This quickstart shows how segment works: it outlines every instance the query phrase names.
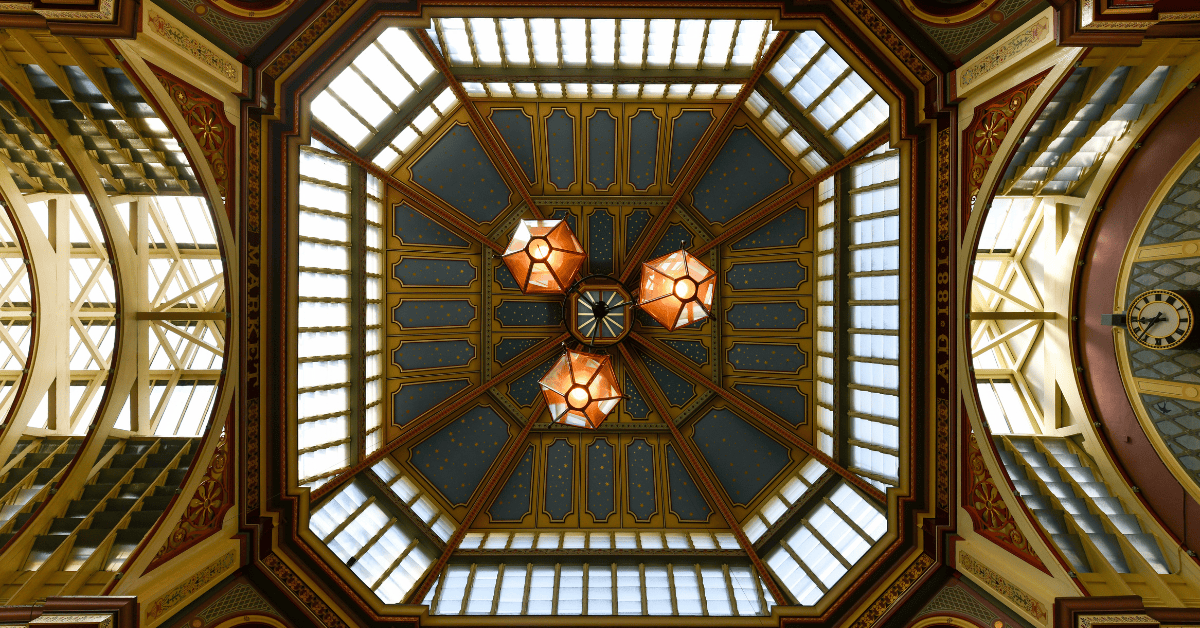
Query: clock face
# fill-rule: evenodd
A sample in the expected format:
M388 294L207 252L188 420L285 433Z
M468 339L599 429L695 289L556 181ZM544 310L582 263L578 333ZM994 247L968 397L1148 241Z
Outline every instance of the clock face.
M1141 294L1131 304L1127 313L1127 328L1135 341L1144 346L1154 349L1169 349L1178 346L1188 338L1193 328L1192 308L1184 298L1177 293L1165 290L1152 290Z

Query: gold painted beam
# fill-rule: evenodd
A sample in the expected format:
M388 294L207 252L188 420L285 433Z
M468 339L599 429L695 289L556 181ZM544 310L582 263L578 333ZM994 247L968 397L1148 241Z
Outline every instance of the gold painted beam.
M1004 320L1052 320L1058 317L1057 312L1047 311L1027 311L1005 312L978 312L972 311L969 315L969 320L973 321Z
M1141 247L1137 250L1135 262L1155 261L1162 260L1196 256L1200 251L1200 240L1188 240Z
M1133 378L1136 392L1193 401L1200 401L1200 385L1184 382L1143 378Z
M228 316L228 312L198 312L184 309L182 310L170 310L143 312L137 312L136 315L137 320L171 321L180 320L196 321L201 320L225 320Z

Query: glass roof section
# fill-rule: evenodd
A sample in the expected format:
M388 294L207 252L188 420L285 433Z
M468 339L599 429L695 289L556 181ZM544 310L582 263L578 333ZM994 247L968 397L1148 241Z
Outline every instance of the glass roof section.
M298 151L295 482L312 490L311 532L385 604L424 602L435 615L637 615L764 616L777 604L817 605L887 533L886 490L901 483L899 330L902 323L900 153L884 146L833 174L825 170L884 129L889 107L815 32L778 33L761 20L437 17L425 32L390 28L367 51L413 45L417 68L411 71L384 57L386 72L406 72L406 97L387 98L363 52L313 97L314 139ZM547 429L536 383L555 358L561 326L558 300L521 294L497 257L518 219L536 216L565 220L589 252L590 271L614 276L682 245L721 269L726 310L718 337L710 321L669 334L643 316L612 354L626 398L599 432ZM760 452L771 470L745 480L708 448L717 434ZM796 187L808 183L818 207L797 206ZM743 156L756 164L753 176L736 168ZM784 39L774 59L763 56L777 36ZM678 204L668 201L675 185L687 185ZM611 553L637 555L633 567Z

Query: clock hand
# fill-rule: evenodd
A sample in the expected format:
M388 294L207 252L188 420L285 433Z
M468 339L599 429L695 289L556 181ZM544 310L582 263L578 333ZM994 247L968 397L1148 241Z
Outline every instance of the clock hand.
M1155 315L1152 319L1149 319L1148 323L1143 327L1141 336L1144 339L1148 337L1150 329L1154 326L1160 322L1165 322L1165 317L1160 313Z

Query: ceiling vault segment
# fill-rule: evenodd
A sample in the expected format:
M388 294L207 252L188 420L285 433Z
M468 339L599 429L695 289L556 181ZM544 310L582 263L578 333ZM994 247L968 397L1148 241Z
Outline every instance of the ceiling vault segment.
M730 227L709 241L692 251L693 255L699 256L733 238L743 235L746 230L754 226L760 221L788 208L798 197L815 188L824 180L835 175L840 171L889 141L890 133L885 130L837 162L831 165L768 205L753 213L731 223Z
M436 562L427 570L421 583L409 596L407 602L411 604L420 604L445 567L453 553L457 550L470 527L485 505L491 503L497 491L501 489L502 481L507 479L518 453L524 450L532 427L537 423L545 404L544 397L539 396L532 409L519 434L506 445L499 464L486 485L474 495L467 512L453 535L447 541L443 552Z
M360 156L352 149L346 146L334 137L316 128L314 120L314 127L310 131L311 136L329 147L343 157L352 161L373 175L404 194L406 199L410 201L422 211L443 220L497 253L503 253L506 248L491 240L472 226L428 201L408 185L368 160Z
M499 133L490 119L481 115L475 103L466 92L461 83L454 75L448 63L438 48L424 30L414 30L413 33L433 60L436 68L446 77L449 87L462 103L470 118L479 130L488 151L492 153L501 167L502 175L510 188L516 188L529 209L538 219L543 217L541 210L535 205L523 178L511 162L508 154L496 140Z
M316 503L342 484L364 470L370 468L397 448L421 435L428 429L476 399L482 394L543 357L571 338L569 332L564 332L556 336L545 339L525 356L495 376L472 389L463 391L457 398L412 427L402 434L356 464L343 470L319 488L311 493L311 502Z
M618 347L639 386L646 392L646 396L667 425L675 442L686 459L689 466L699 478L707 496L716 506L743 550L747 555L777 603L791 598L782 592L771 573L762 562L753 544L747 537L742 527L707 471L701 464L689 441L685 440L679 429L671 418L657 390L652 386L643 370L643 365L634 360L631 353L624 343L618 343Z
M754 409L724 388L696 371L690 366L636 332L630 332L628 337L640 345L656 359L668 364L676 371L684 374L690 379L710 389L723 399L747 414L790 444L803 450L880 504L887 504L886 496L874 486L866 482L857 474L845 468L817 448Z
M721 139L736 115L753 91L756 84L783 46L783 42L788 38L782 33L778 33L769 47L758 61L751 76L743 86L722 116L709 139L702 149L697 150L697 155L691 166L687 167L677 178L675 190L667 204L641 238L641 242L625 262L625 266L620 277L621 284L628 284L635 269L639 269L641 263L649 251L652 243L657 242L658 236L667 225L674 208L702 172L713 152L719 147Z

